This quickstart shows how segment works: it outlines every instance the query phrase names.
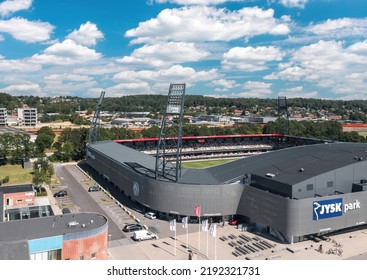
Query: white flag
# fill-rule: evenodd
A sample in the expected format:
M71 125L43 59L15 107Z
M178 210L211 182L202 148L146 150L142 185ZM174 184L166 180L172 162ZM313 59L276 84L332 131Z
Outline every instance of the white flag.
M186 229L187 227L188 229L188 217L184 217L183 219L182 217L182 227Z
M210 234L212 237L216 237L216 224L211 224L210 229Z
M172 219L174 220L170 220L170 231L176 231L176 219Z
M202 231L208 231L208 219L204 220L202 222Z

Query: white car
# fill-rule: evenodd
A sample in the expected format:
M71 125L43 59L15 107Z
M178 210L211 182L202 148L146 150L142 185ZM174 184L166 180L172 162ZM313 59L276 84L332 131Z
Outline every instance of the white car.
M135 231L133 236L134 240L138 241L147 240L154 240L158 239L158 236L155 234L146 230L138 230L140 231Z
M144 217L145 215L145 217L153 220L154 219L156 219L156 217L155 213L151 212L146 212L148 213L145 213Z

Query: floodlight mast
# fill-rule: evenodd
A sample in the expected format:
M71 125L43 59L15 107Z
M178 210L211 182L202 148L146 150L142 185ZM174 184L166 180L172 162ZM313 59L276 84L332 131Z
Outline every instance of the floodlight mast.
M100 119L100 115L102 103L104 99L105 93L105 91L102 91L98 100L94 114L91 124L89 136L89 144L94 143L98 141L99 135Z
M177 182L181 175L181 165L182 143L182 126L184 106L184 100L186 85L184 84L170 84L166 106L163 116L157 148L155 170L155 179L163 178ZM178 117L178 127L167 123L169 117ZM168 137L171 142L176 142L174 147L169 147L169 156L167 150L167 141ZM177 127L176 136L168 133L172 130ZM175 156L172 162L172 150Z

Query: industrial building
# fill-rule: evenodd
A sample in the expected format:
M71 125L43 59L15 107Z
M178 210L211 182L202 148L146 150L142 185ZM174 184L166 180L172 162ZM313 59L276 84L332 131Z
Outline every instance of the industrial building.
M24 220L20 220L5 222L0 222L0 260L104 260L108 259L108 225L107 218L101 214L93 213L75 213Z
M276 135L272 136L261 135L251 137L266 144L272 143L274 149L255 155L246 157L224 164L203 169L191 169L183 168L179 171L181 175L176 182L163 177L157 178L155 172L156 157L134 149L142 143L127 144L114 142L95 142L87 146L87 163L106 179L113 183L124 194L141 205L148 211L153 211L160 217L177 217L190 216L191 220L196 219L194 208L200 206L200 214L201 218L210 217L216 220L228 219L235 216L241 219L247 225L258 231L271 234L283 242L290 243L298 242L315 235L323 235L340 230L364 226L367 220L367 160L367 145L354 143L332 143L315 140ZM226 143L225 135L220 143Z

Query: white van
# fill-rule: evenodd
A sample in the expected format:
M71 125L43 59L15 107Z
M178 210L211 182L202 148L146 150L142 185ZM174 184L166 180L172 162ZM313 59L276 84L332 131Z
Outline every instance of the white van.
M138 241L147 240L158 239L158 236L155 234L146 230L138 230L140 231L135 231L133 236L134 240Z

